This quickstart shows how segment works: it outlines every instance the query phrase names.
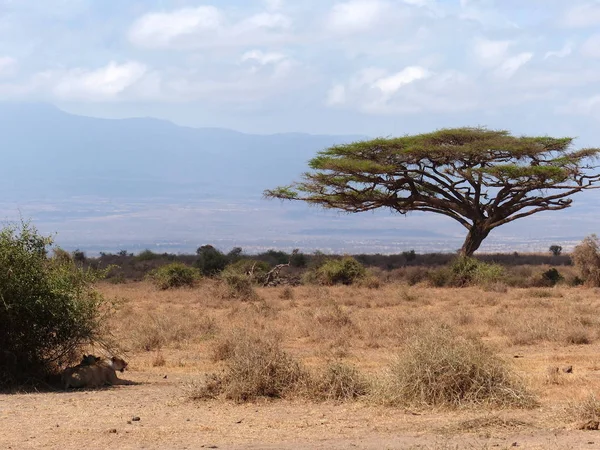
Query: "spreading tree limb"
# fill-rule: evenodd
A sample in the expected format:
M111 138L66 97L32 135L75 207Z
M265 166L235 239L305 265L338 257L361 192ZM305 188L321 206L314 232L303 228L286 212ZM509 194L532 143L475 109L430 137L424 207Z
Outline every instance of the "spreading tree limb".
M305 173L300 182L266 191L264 195L268 198L302 201L328 208L356 213L385 207L404 215L412 211L434 212L454 219L469 231L461 251L463 255L472 255L494 228L539 212L565 209L572 205L572 195L587 189L597 188L600 176L594 163L600 153L600 149L590 148L571 150L573 138L514 136L503 130L489 130L485 128L441 129L432 133L388 139L376 139L335 146L319 152L309 163L310 171Z

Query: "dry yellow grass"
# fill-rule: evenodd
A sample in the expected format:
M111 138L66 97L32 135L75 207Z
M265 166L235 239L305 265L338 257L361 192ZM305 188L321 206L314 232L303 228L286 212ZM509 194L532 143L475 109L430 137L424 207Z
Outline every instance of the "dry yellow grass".
M341 436L357 436L362 429L364 447L374 448L393 441L390 433L417 433L424 438L402 441L398 448L461 448L461 442L480 449L518 431L535 437L527 448L581 448L590 439L574 430L578 421L595 414L597 403L589 394L600 390L600 362L598 358L600 341L600 290L577 287L521 289L447 289L384 283L380 288L340 286L332 287L305 286L256 289L257 297L250 301L226 298L219 284L206 279L197 288L160 291L148 283L104 284L99 287L105 295L122 299L122 307L113 319L114 336L130 361L131 378L144 384L92 394L102 404L102 395L134 396L140 407L156 408L143 402L158 402L175 417L208 407L220 420L206 432L215 443L243 445L271 443L273 448L290 446L300 435L306 447L326 436L335 449L352 444ZM511 369L537 398L539 407L526 411L486 406L455 410L420 410L418 415L407 414L403 407L388 408L376 405L358 390L347 390L341 380L376 380L405 348L407 341L417 330L432 322L446 325L460 336L480 339ZM227 338L239 330L247 330L277 341L284 351L314 374L321 374L321 382L329 391L319 397L332 400L333 404L300 399L250 405L254 419L250 436L227 437L219 426L228 427L225 412L246 417L249 407L220 400L203 403L186 401L186 389L210 373L218 373L226 367ZM157 444L197 442L174 439L174 433L191 438L192 432L164 416L154 441L145 435L148 448L162 448ZM276 420L271 414L289 414L290 421L306 410L334 418L328 433L305 417L306 427ZM77 401L88 393L69 393L71 414L84 414L91 405ZM48 414L60 414L54 394L38 394L37 402L47 402ZM19 447L18 426L0 438L0 445ZM4 417L0 406L0 426L16 426L9 415ZM26 401L25 397L13 396L15 412ZM473 437L483 431L490 437L482 443ZM77 447L77 438L63 448ZM271 431L274 423L280 423L280 431ZM42 420L22 415L22 420ZM562 371L572 365L572 374ZM430 447L416 447L424 442ZM345 422L349 428L338 427Z

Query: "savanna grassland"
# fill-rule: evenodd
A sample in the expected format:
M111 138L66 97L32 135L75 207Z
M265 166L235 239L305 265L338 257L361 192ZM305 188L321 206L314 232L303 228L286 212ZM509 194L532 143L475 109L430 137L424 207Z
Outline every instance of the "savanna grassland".
M413 285L379 276L380 282L371 281L367 286L299 286L255 287L251 296L243 299L233 297L222 282L205 278L192 288L160 290L147 281L98 285L105 296L118 299L119 307L111 322L112 338L129 363L129 370L119 376L140 384L96 390L16 394L0 397L0 447L5 448L287 448L343 448L482 449L511 447L549 449L600 448L600 434L578 429L585 425L595 429L600 418L600 400L596 400L600 387L600 289L576 286L516 288L499 283L485 287L437 288L425 282Z

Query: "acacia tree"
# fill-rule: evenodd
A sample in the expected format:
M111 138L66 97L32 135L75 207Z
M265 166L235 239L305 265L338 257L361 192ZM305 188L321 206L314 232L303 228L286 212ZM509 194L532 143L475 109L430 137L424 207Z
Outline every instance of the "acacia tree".
M594 188L600 177L593 162L600 153L600 149L590 148L572 150L572 138L513 136L508 131L479 128L444 129L431 133L387 139L383 138L335 146L319 152L309 163L311 170L303 175L302 181L265 191L265 197L301 201L347 212L362 212L386 207L403 215L415 210L442 214L456 220L469 231L461 250L462 255L471 256L494 228L542 211L561 210L571 206L572 200L570 196L585 189Z

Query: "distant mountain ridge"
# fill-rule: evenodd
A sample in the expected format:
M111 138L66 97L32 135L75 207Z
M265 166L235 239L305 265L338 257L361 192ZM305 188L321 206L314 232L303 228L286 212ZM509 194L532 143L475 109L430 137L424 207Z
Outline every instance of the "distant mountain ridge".
M22 104L0 103L0 132L3 142L3 162L0 168L0 187L13 190L19 196L87 195L117 197L163 196L168 197L192 193L209 198L235 198L253 193L259 196L263 189L294 180L306 167L306 162L320 150L335 144L361 139L361 136L333 136L296 133L281 133L269 135L254 135L220 128L194 128L179 126L171 122L152 118L104 119L73 115L46 104Z

